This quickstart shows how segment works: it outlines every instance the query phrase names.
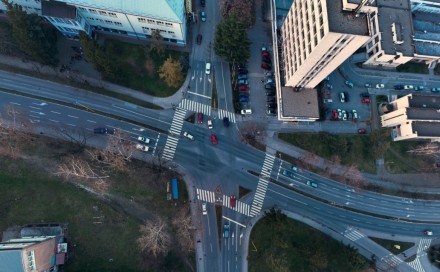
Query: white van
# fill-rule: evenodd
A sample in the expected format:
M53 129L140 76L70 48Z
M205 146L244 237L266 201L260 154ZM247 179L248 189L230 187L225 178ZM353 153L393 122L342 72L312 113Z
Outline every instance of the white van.
M242 115L248 115L252 114L252 110L250 109L242 109L241 112Z
M212 65L208 62L208 64L207 62L205 68L205 72L208 76L210 74L211 66Z

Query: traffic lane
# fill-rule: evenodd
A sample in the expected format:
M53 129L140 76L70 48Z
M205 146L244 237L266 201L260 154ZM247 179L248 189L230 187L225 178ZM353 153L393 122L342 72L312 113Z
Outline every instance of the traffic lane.
M323 218L359 228L366 228L372 230L393 234L413 236L420 237L424 237L424 230L429 229L438 234L440 230L440 225L434 224L426 224L405 222L374 217L350 211L314 200L294 192L288 192L282 187L272 184L271 183L267 191L264 206L268 208L275 204L280 208L306 216L318 221Z
M204 249L203 254L203 258L205 266L205 271L210 271L214 267L218 266L218 257L219 253L218 248L218 240L216 219L215 212L215 208L213 204L207 203L207 215L202 215L203 239L199 242L203 243L203 247Z
M237 220L238 214L232 210L228 209L223 209L223 224L229 224L229 233L228 238L224 237L223 242L223 250L222 250L225 262L224 261L225 268L229 271L233 270L238 272L240 267L241 255L239 260L239 234L240 224Z
M233 101L232 89L231 84L231 76L228 63L223 62L219 62L215 70L216 78L216 85L218 101L218 108L223 109L227 111L234 112Z

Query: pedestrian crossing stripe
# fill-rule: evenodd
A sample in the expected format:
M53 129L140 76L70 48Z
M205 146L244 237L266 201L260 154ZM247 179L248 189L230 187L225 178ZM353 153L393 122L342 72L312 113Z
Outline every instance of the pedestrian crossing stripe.
M180 135L183 125L187 110L183 109L177 108L174 114L170 129L169 128L170 135L168 135L166 142L165 147L163 151L162 158L170 161L173 160L174 156L176 150Z
M263 203L264 203L265 196L268 186L269 181L261 177L266 177L266 178L270 177L275 159L275 157L266 153L265 160L264 160L259 180L252 205L251 207L250 216L254 217L256 215L261 211Z
M201 112L206 115L210 116L211 114L211 110L212 110L210 105L206 105L201 103L186 99L183 99L179 104L179 106L180 108L196 112Z
M228 118L231 123L236 123L235 113L227 111L222 109L218 109L218 118L222 120L223 120L224 117L228 117Z
M427 239L423 238L424 239L421 239L418 246L417 253L423 252L429 249L430 245L432 240L431 239Z
M235 207L231 207L230 202L230 197L223 194L222 199L222 205L235 211L245 215L249 217L250 211L250 205L241 201L237 200L236 202L236 206ZM210 191L202 189L196 188L196 191L197 199L206 202L212 203L216 203L215 198L215 192Z
M420 259L418 256L416 259L411 262L408 263L408 265L415 269L418 272L425 272L425 271L420 261Z

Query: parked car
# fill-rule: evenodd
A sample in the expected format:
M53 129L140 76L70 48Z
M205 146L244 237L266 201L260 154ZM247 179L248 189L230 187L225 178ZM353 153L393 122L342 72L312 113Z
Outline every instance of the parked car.
M364 92L359 95L364 98L369 98L370 96L370 94L366 92Z
M202 7L205 7L205 0L200 0L200 3Z
M150 142L150 139L142 136L140 136L136 139L139 141L147 144Z
M400 85L396 85L393 87L397 90L401 90L404 89L404 85L402 85L398 84Z
M244 96L240 96L239 101L239 102L243 103L244 102L249 102L249 101L248 97Z
M248 74L248 70L244 68L240 69L238 69L238 73L241 75L246 74Z
M208 203L204 202L202 204L202 215L207 215L207 204Z
M263 57L262 60L262 62L267 64L271 65L271 60L272 59Z
M239 85L239 90L242 91L249 91L249 87L245 85Z
M339 98L341 103L345 103L346 101L346 96L344 92L340 92L339 94Z
M424 90L424 86L416 86L415 89L415 91L420 91Z
M208 61L208 63L206 63L205 68L205 72L208 76L210 73L211 69L211 65Z
M347 111L347 119L353 119L353 113L349 111Z
M337 109L338 113L338 119L341 119L342 120L343 115L343 111L341 109Z
M358 115L356 110L352 110L353 118L354 119L358 119Z
M197 37L197 43L199 46L202 42L202 34L198 34Z
M265 76L267 77L271 77L271 79L274 75L273 72L265 72Z
M312 187L317 188L318 186L318 184L312 181L307 181L307 185L311 186Z
M242 109L241 112L242 115L248 115L252 114L252 110L250 109Z
M358 134L366 134L366 129L364 128L359 128L358 130Z
M272 109L267 109L266 112L267 115L276 115L276 110Z
M425 229L424 234L428 236L432 236L433 234L434 233L430 230L426 230Z
M266 102L274 102L275 101L275 97L268 96L266 99Z
M283 170L282 175L289 177L293 177L295 175L293 173L287 170Z
M217 145L218 143L218 141L216 135L213 134L212 133L210 138L213 145Z
M265 84L274 84L274 80L270 78L265 80Z
M270 55L268 51L261 51L261 53L262 57L267 58L269 58L270 60Z
M194 140L194 136L188 133L189 132L185 132L184 131L183 136L189 139L190 140Z
M239 74L238 76L238 80L245 79L247 79L247 74Z
M202 21L202 22L206 22L206 15L205 11L201 11L201 13L200 17Z
M275 92L273 91L266 91L265 95L266 93L266 96L275 96Z
M412 85L404 85L403 89L407 90L412 89L414 89L414 86Z
M433 88L432 87L431 92L440 92L440 88Z
M266 106L268 108L277 108L277 104L275 103L267 103Z
M370 88L373 86L371 84L367 83L364 85L366 88Z
M213 128L213 124L211 119L208 119L207 124L209 129L212 129Z
M363 97L361 100L361 102L365 104L369 104L370 102L370 98L366 97Z
M265 84L265 89L268 90L275 90L275 86L271 84Z
M348 116L347 117L347 112L344 110L342 110L342 120L345 121L347 120Z
M267 52L268 51L266 47L262 47L261 50L261 52Z
M234 195L233 194L230 198L230 206L232 207L236 207L236 196Z
M223 120L224 125L225 127L229 127L229 122L230 124L229 119L228 117L224 117Z
M354 86L352 82L347 80L346 79L345 83L348 87L353 88Z
M198 115L198 123L203 123L203 113L199 112Z
M94 133L99 134L108 134L112 135L116 133L116 129L112 128L95 128L94 131Z
M240 81L239 79L238 84L243 85L248 85L249 84L248 80L244 79L241 80Z
M261 68L267 70L272 70L272 69L271 65L263 62L261 65Z
M338 116L338 111L335 109L333 109L332 112L332 118L333 120L337 120L339 115Z
M141 144L136 144L136 149L146 152L147 152L149 151L149 147Z

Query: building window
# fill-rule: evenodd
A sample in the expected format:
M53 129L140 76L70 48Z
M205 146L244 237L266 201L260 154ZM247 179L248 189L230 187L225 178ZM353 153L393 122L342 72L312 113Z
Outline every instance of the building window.
M29 253L28 251L28 261L29 267L31 271L36 270L35 259L34 255L34 251L30 251Z
M97 21L101 23L104 23L104 20L102 19L96 18L96 22Z
M108 13L110 17L112 17L117 18L117 14L112 12L110 12Z
M105 20L106 23L109 24L113 24L113 22L109 20Z
M147 19L148 23L153 24L155 23L155 20L148 19L148 21Z
M165 25L169 27L172 27L174 25L171 23L166 22Z
M166 31L161 29L159 31L162 33L166 33Z
M168 31L168 33L174 35L176 33L173 31Z
M146 19L144 18L138 18L138 22L142 23L146 23Z
M82 7L80 7L78 8L82 11L86 11L87 13L87 9Z
M91 17L89 17L87 18L91 21L94 21L95 19Z
M97 14L97 11L94 9L89 9L90 14L91 13L93 13Z
M100 15L107 16L107 12L103 11L99 11L99 13Z
M143 32L145 33L149 33L150 29L147 27L142 27Z
M160 25L164 25L164 23L160 21L156 21L157 24Z
M39 4L41 1L39 0L35 0L35 3Z
M114 25L121 26L122 26L122 23L118 22L113 22L116 24Z

